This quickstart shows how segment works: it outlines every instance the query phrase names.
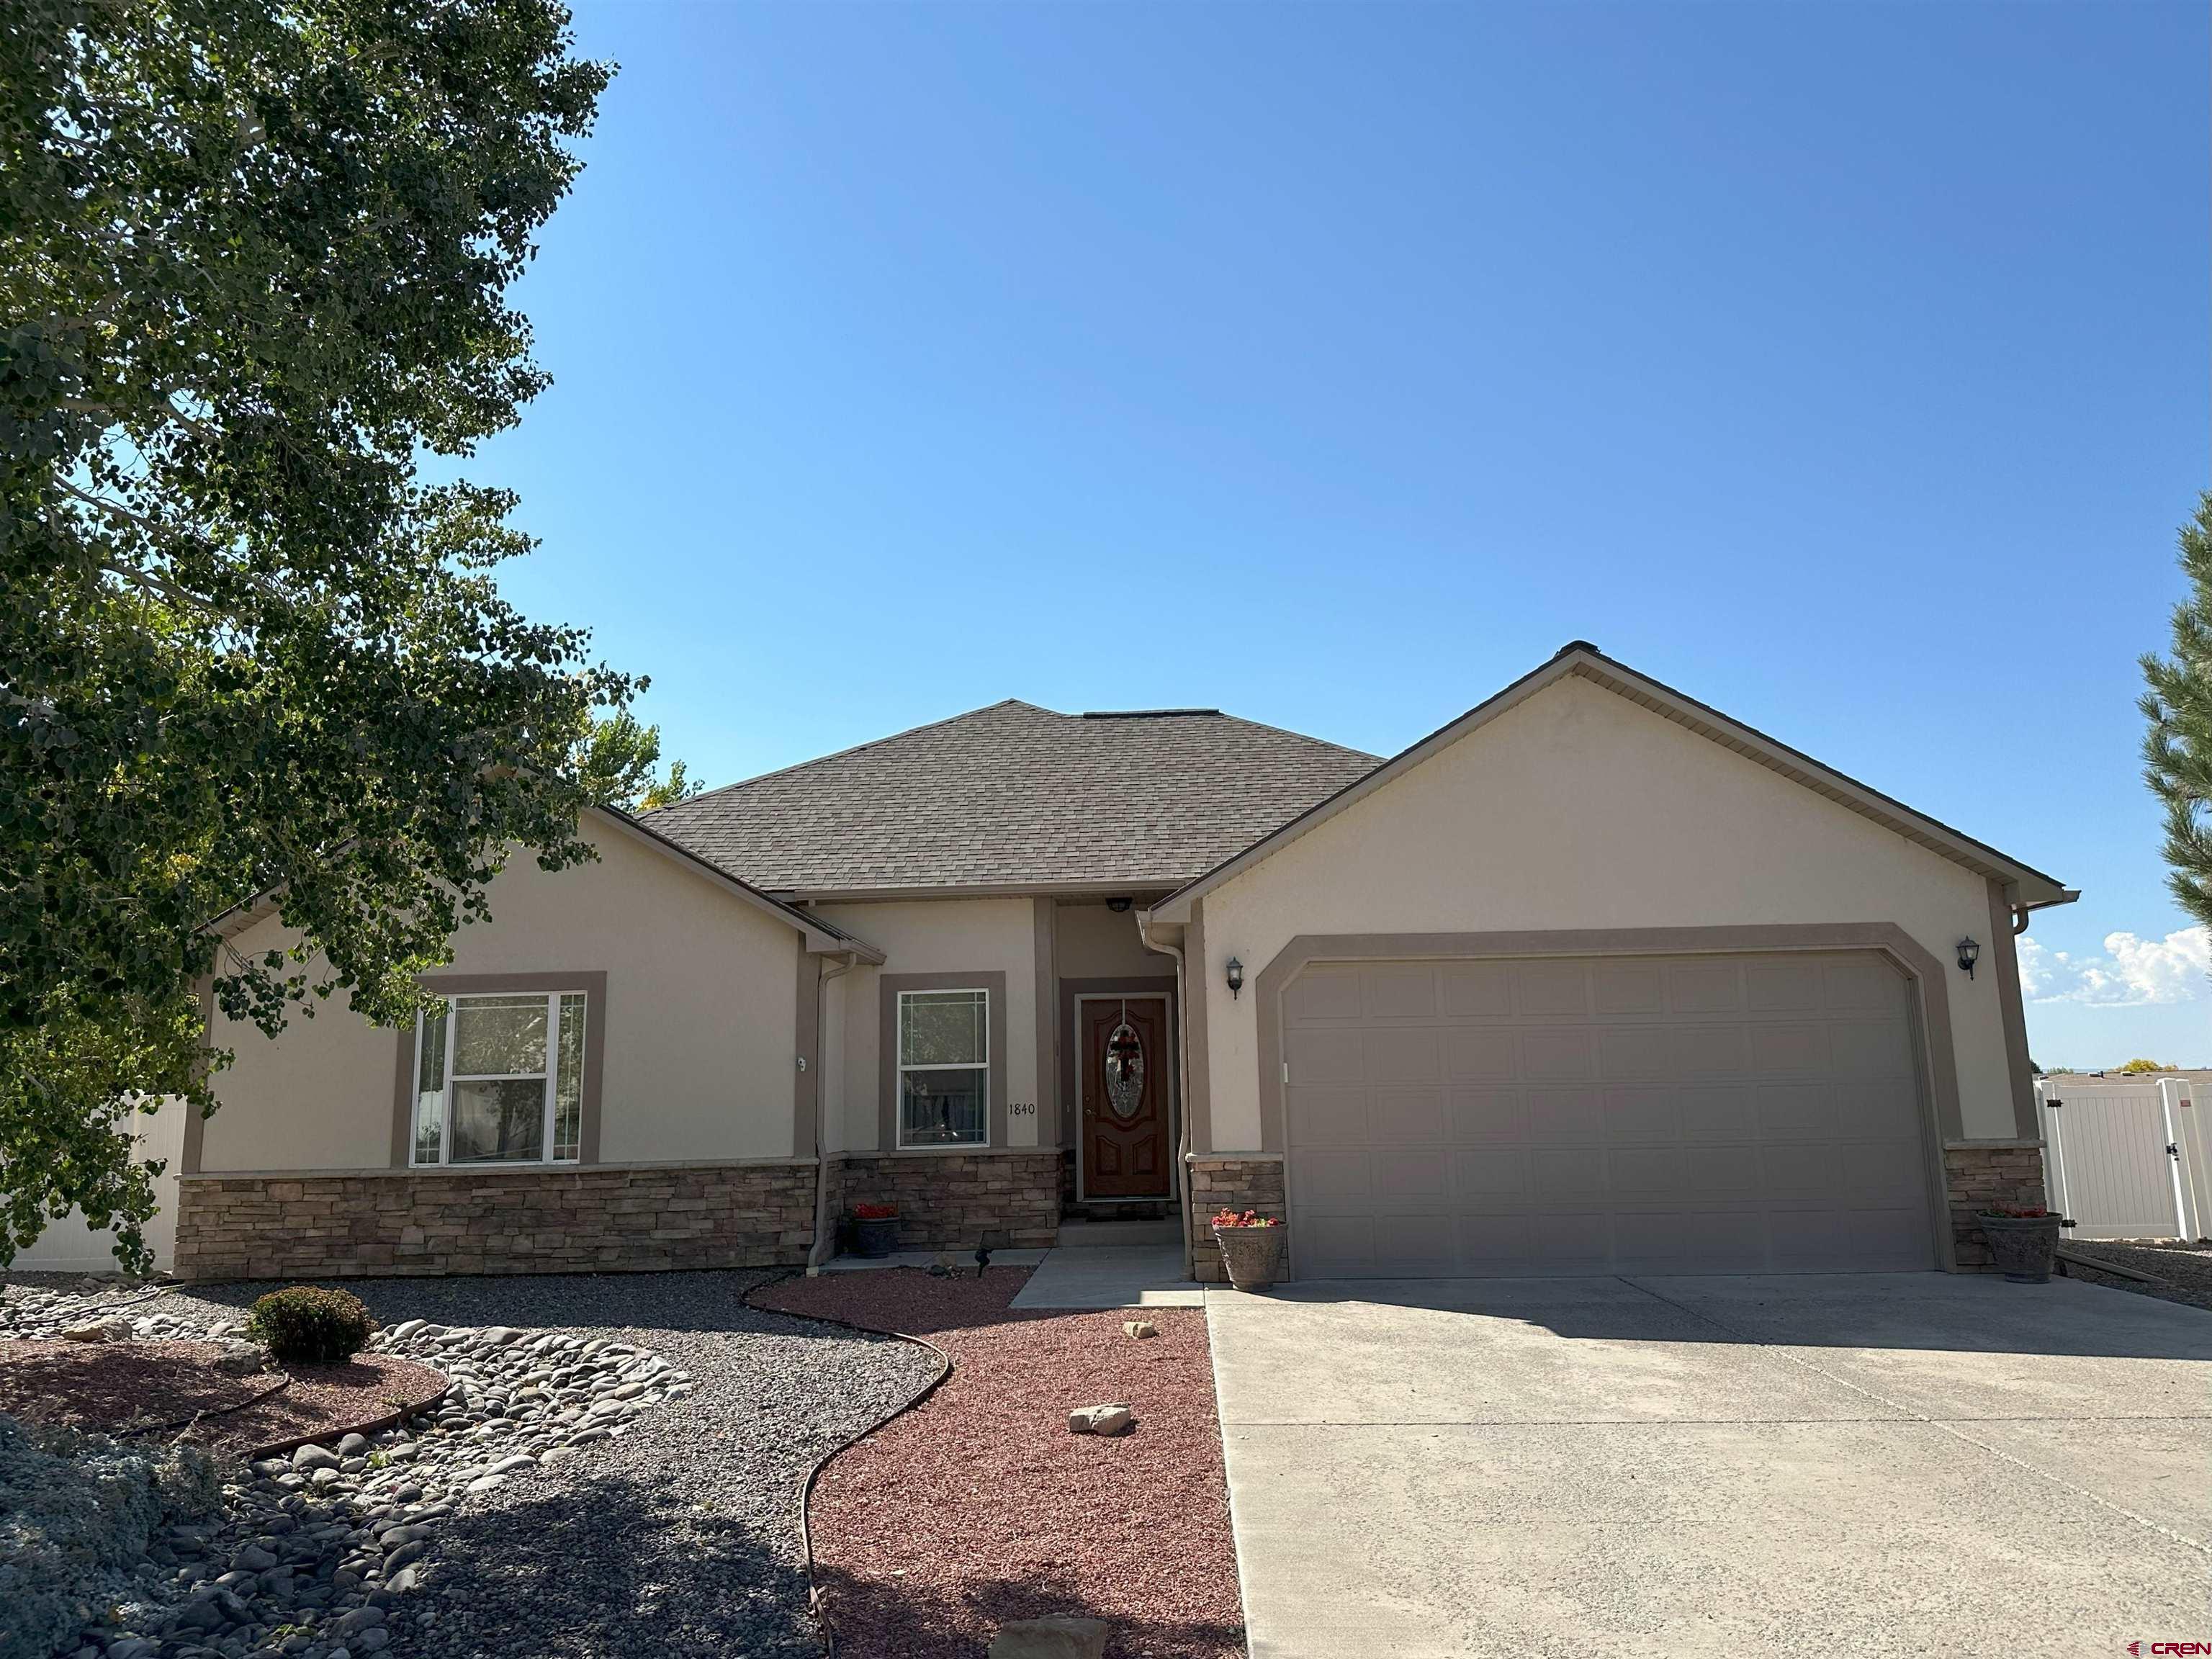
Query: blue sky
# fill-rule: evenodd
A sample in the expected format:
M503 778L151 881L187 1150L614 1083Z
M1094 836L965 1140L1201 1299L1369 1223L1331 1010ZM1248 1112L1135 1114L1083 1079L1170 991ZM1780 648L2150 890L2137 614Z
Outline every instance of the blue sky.
M2044 1062L2212 1061L2206 943L2162 890L2155 813L2138 780L2136 654L2160 643L2179 586L2172 542L2208 471L2207 17L2195 4L629 5L582 7L580 46L621 64L580 183L520 291L555 386L467 470L518 489L543 550L506 585L535 614L591 623L608 659L653 678L643 709L697 774L719 783L1011 695L1063 710L1204 703L1385 753L1441 724L1577 636L2084 889L2033 929L2031 1042Z

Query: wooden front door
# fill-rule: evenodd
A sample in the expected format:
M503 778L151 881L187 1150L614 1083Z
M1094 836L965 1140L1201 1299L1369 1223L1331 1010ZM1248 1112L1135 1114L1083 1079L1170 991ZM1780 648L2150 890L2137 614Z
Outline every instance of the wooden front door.
M1082 1125L1082 1197L1085 1199L1165 1198L1171 1194L1172 1146L1170 1104L1173 1073L1167 996L1149 994L1085 996L1079 1000L1078 1034Z

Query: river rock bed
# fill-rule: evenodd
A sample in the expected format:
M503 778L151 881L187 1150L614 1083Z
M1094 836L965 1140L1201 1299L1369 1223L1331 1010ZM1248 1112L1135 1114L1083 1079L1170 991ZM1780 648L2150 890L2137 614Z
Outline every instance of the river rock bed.
M96 1625L88 1641L54 1650L76 1659L266 1659L273 1652L323 1659L612 1659L641 1654L817 1659L822 1637L811 1613L798 1528L799 1486L813 1461L862 1432L934 1376L934 1358L907 1344L745 1305L769 1272L349 1279L386 1329L380 1346L454 1374L465 1390L410 1435L368 1436L367 1447L329 1447L336 1468L308 1462L240 1474L220 1526L165 1539L167 1613L196 1601L214 1603L155 1642L148 1630ZM19 1279L0 1293L0 1337L96 1316L126 1318L148 1335L182 1340L235 1321L271 1283L88 1289L70 1281L65 1304ZM590 1389L583 1416L568 1420L532 1391L559 1383L532 1374L579 1363L590 1344L623 1380ZM263 1580L289 1565L292 1601L283 1605ZM226 1589L249 1616L204 1630L200 1623L232 1612ZM537 1350L550 1336L576 1346ZM631 1380L646 1390L613 1400Z
M625 1435L638 1415L690 1394L690 1377L658 1356L626 1342L503 1326L454 1327L416 1317L375 1334L370 1349L429 1364L451 1379L446 1397L409 1424L257 1461L223 1486L218 1515L166 1528L133 1575L108 1587L112 1613L88 1625L76 1644L55 1650L82 1659L225 1658L359 1659L393 1641L396 1604L416 1591L434 1591L441 1570L434 1554L442 1522L526 1469L559 1468ZM108 1298L17 1292L0 1310L0 1331L12 1336L58 1336L96 1321L129 1321L129 1334L111 1328L104 1340L209 1340L234 1334L238 1321L196 1322L171 1311L104 1308ZM440 1613L430 1605L403 1614L415 1626L435 1626Z

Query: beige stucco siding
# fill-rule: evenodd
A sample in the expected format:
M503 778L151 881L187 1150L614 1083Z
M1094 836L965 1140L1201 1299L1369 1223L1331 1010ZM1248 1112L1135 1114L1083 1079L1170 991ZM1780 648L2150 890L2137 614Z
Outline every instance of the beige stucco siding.
M1255 1150L1261 1144L1255 995L1232 1000L1223 982L1227 959L1241 958L1249 983L1290 939L1300 934L1467 933L1865 922L1895 923L1945 967L1965 1133L1996 1139L2015 1133L1997 974L1984 970L1972 981L1949 966L1962 934L1990 943L1989 891L1983 878L1714 743L1586 680L1564 678L1205 896L1202 964L1191 971L1205 990L1212 1151Z
M1103 903L1058 904L1055 915L1058 975L1071 979L1152 976L1174 973L1174 957L1146 949L1138 933L1134 912L1115 913Z
M448 972L471 975L605 972L607 986L601 1082L600 1162L714 1161L811 1154L793 1133L799 932L664 854L616 831L595 835L600 861L550 874L520 854L490 888L491 921L461 930ZM397 1038L334 1001L312 1019L297 1018L275 1042L216 1017L212 1040L238 1057L216 1080L221 1109L204 1127L199 1165L203 1172L390 1168ZM247 953L288 941L273 918L234 941Z
M1026 896L966 900L869 902L818 906L818 914L880 949L886 957L880 969L862 965L846 977L841 1122L835 1133L847 1151L885 1150L880 1128L881 1017L884 975L1003 973L1005 1007L992 1021L1004 1038L1007 1103L993 1102L994 1121L1002 1106L1029 1106L1030 1112L1007 1115L1007 1145L1036 1146L1037 1060L1035 966L1036 944L1033 902Z

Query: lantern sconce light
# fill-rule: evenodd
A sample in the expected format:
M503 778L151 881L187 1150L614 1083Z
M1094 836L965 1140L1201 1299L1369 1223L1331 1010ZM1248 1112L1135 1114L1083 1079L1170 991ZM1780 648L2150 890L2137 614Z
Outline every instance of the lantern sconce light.
M1966 936L1959 941L1956 947L1958 965L1972 979L1974 975L1975 965L1978 960L1981 947L1972 936Z
M1226 981L1234 1000L1239 997L1244 980L1243 966L1239 959L1232 956L1226 963Z

